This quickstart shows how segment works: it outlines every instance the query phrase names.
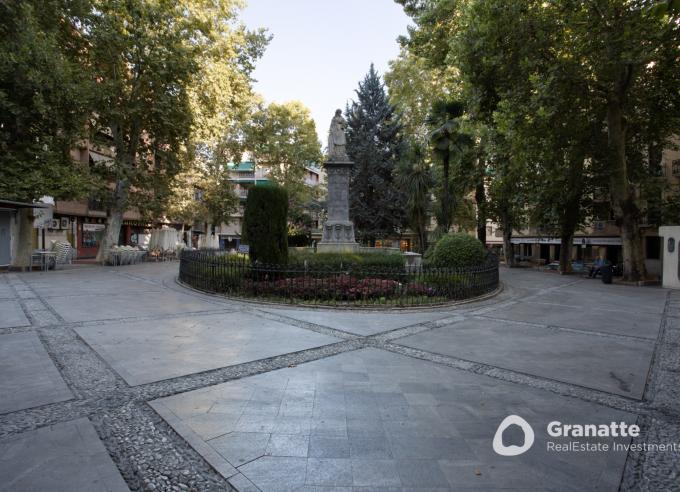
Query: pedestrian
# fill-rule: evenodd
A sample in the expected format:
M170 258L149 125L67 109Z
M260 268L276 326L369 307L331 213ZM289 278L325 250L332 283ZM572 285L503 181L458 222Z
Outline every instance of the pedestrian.
M604 265L605 263L601 256L598 256L593 264L590 269L589 277L591 278L595 278L600 272L601 274L601 269Z

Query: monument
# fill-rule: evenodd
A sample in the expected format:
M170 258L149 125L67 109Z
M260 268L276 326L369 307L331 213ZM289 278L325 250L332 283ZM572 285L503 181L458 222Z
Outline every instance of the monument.
M323 164L327 174L327 183L328 193L327 197L328 211L327 219L323 225L321 241L317 245L317 252L350 252L359 248L359 244L355 241L354 224L349 218L349 190L350 174L354 163L347 157L345 130L348 122L342 117L342 113L339 108L331 121L328 139L328 160Z

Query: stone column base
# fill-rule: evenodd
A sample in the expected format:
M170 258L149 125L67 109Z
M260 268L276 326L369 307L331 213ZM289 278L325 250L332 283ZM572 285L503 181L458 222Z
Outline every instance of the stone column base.
M319 242L316 247L317 249L317 253L327 253L331 252L344 253L352 253L358 251L360 246L358 243L353 243L329 242L325 243L323 242Z

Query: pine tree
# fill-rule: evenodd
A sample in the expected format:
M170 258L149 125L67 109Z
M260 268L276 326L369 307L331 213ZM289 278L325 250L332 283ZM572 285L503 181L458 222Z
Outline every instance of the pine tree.
M359 101L353 101L346 109L346 118L348 122L347 151L350 158L354 163L350 185L350 215L355 225L360 242L374 243L376 239L385 238L398 232L405 219L405 196L396 182L397 166L405 145L401 135L402 127L399 116L389 102L385 87L372 63L371 68L356 92Z

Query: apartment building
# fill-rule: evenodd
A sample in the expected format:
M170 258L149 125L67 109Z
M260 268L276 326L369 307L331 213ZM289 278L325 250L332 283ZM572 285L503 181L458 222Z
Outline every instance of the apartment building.
M606 190L595 192L592 219L589 226L576 232L573 241L571 256L573 260L591 261L598 256L605 258L614 263L622 262L622 245L619 228L614 220ZM642 224L646 268L649 275L656 276L661 275L661 256L662 246L657 225L652 225L656 206L663 200L674 193L680 192L680 151L673 148L663 150L662 156L655 179L661 192L658 203L645 203L648 214L646 223ZM514 231L512 239L515 255L523 259L527 259L535 263L547 263L560 260L560 239L549 235L536 228L527 228L520 231ZM497 224L490 221L487 224L487 245L496 248L502 248L502 233ZM675 144L680 144L680 139L676 139Z

